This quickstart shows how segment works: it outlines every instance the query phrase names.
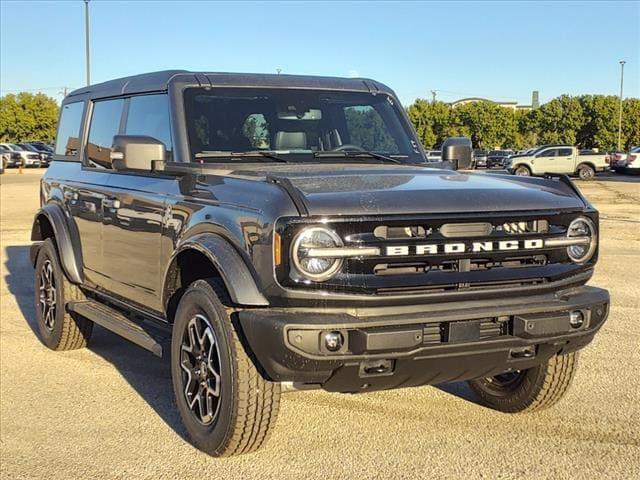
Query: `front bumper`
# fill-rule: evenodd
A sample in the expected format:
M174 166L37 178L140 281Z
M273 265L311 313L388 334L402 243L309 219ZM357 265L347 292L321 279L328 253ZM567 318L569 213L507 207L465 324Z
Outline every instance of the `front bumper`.
M255 309L238 311L237 315L243 334L260 366L272 381L319 385L329 391L354 392L441 383L493 375L506 371L530 368L557 354L575 351L588 344L607 318L609 309L609 294L605 289L583 286L550 294L497 300L483 300L427 305L419 313L389 314L387 308L380 308L381 315L358 316L347 313L323 313L318 309ZM325 333L339 332L344 341L341 348L334 352L328 351L323 341ZM569 312L581 311L585 322L577 328L569 324Z

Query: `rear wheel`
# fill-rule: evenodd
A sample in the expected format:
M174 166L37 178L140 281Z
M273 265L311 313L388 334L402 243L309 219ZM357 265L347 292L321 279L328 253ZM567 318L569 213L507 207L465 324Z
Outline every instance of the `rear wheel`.
M520 176L529 176L531 175L531 171L527 166L521 165L516 168L514 174Z
M595 176L595 172L594 168L589 165L585 164L582 164L578 166L577 171L578 177L582 180L590 180L594 178Z
M50 237L44 241L38 253L35 270L35 301L37 322L41 340L48 347L54 350L70 350L85 347L92 333L93 322L68 312L66 308L67 301L82 300L84 296L79 287L69 282L61 268L54 242Z
M560 400L568 390L577 369L578 359L578 352L562 355L557 355L542 364L532 368L469 381L470 386L484 404L489 407L507 413L514 413L541 410L552 406Z
M175 398L183 422L194 446L213 456L229 456L255 451L265 443L276 423L280 397L280 385L264 379L248 356L221 300L225 296L223 288L214 280L199 280L192 284L181 299L176 313L173 331L171 351L171 368Z

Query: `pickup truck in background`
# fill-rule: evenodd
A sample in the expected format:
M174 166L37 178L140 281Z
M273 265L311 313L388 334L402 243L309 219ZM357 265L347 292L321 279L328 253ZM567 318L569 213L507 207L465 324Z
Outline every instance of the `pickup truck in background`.
M576 147L563 145L545 145L528 154L511 156L505 166L512 174L523 176L537 175L539 176L549 173L576 175L583 180L591 180L597 172L606 171L609 167L609 160L607 154L594 152L581 155Z

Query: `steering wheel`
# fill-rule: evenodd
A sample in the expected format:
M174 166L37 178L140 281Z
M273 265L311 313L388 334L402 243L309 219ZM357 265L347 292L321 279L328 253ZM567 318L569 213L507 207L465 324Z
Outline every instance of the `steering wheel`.
M350 144L344 144L332 150L333 151L339 152L348 151L356 151L363 152L366 150L361 147L356 145Z

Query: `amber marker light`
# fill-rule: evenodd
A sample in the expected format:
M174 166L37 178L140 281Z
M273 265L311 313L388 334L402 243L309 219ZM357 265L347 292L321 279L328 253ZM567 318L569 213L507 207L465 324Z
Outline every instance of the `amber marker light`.
M278 266L282 264L281 239L281 236L276 232L274 232L274 263L277 267Z

